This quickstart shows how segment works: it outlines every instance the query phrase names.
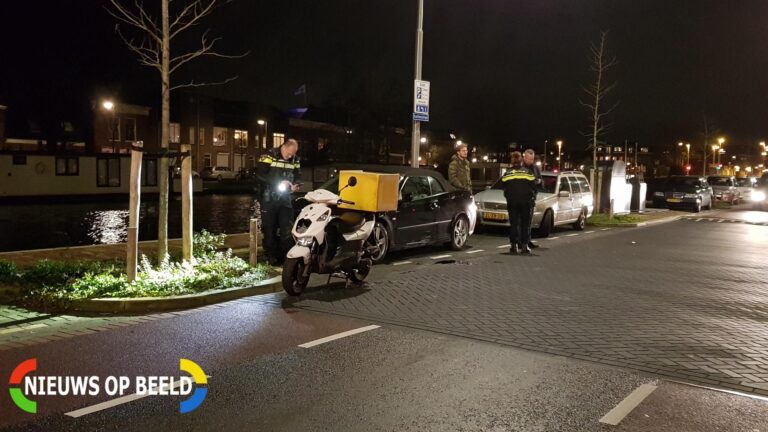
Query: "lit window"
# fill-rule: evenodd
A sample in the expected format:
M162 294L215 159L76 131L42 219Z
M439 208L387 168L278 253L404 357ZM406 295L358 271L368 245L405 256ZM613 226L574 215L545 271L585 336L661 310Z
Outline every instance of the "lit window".
M171 143L180 143L180 127L179 123L170 123L169 132L169 139Z
M223 146L227 145L227 129L219 127L214 127L213 133L214 131L213 144L215 146Z
M234 136L235 144L239 146L241 148L247 148L248 144L248 132L243 130L235 130L234 132Z

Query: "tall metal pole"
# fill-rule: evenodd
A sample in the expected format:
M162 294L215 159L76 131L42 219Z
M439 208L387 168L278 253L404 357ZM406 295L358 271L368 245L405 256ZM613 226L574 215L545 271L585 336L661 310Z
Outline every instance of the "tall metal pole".
M416 39L415 79L416 80L421 80L422 76L422 58L423 36L423 0L419 0L418 25ZM411 167L418 168L419 164L418 158L420 153L420 122L415 120L414 119L412 130Z

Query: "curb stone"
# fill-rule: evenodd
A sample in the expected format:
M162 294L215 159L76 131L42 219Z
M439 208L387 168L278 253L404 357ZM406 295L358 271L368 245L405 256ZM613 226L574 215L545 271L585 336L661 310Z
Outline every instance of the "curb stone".
M112 313L138 313L185 309L202 306L236 299L251 296L277 292L282 291L281 276L277 275L258 284L250 287L234 288L211 292L160 298L106 298L79 300L71 302L67 310L81 312Z
M664 223L672 222L680 219L685 216L678 215L649 221L634 223L611 224L609 223L590 223L589 225L597 227L604 227L627 228L632 228L649 226Z

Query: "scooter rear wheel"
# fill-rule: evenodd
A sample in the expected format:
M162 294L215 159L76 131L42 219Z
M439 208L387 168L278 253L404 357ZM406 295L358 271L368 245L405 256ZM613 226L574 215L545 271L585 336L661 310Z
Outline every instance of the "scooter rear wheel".
M308 284L309 278L303 276L305 265L303 259L299 258L288 258L284 261L282 276L282 284L285 291L292 296L297 296L301 294Z
M370 272L372 265L372 261L366 258L361 260L357 267L349 273L349 279L356 283L360 283L364 281L364 280Z

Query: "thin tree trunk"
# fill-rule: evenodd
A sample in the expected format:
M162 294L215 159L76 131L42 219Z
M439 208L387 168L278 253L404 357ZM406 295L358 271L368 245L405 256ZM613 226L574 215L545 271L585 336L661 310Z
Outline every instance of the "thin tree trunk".
M161 138L160 147L164 150L168 150L169 136L169 103L170 81L170 52L168 0L162 0L162 21L163 33L162 37L161 80L162 105L161 124ZM159 166L159 176L158 180L159 192L158 237L158 259L161 263L168 253L168 219L169 181L169 159L161 156Z

